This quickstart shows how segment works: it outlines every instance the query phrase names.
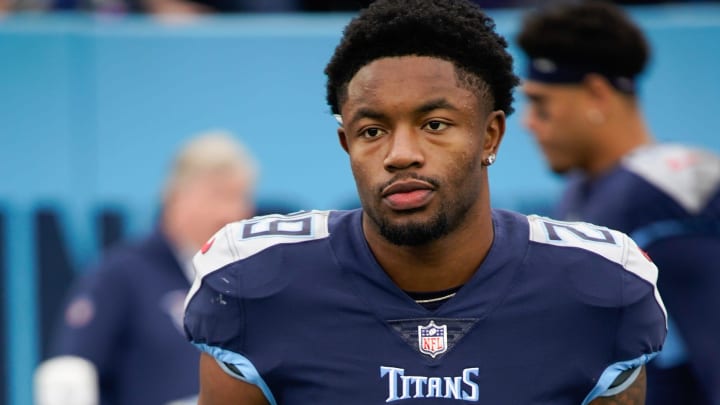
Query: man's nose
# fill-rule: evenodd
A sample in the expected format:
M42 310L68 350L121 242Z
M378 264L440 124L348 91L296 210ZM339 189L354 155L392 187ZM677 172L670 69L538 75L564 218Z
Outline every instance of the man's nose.
M411 167L421 167L424 163L424 155L422 145L422 139L423 135L419 129L407 127L399 127L394 130L390 137L390 146L386 157L384 163L386 170L391 171L405 169Z

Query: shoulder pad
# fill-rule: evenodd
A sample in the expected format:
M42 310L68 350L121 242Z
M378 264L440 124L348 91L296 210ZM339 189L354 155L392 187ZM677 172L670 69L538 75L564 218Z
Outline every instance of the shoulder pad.
M623 165L626 169L644 179L668 195L690 213L697 213L701 211L717 191L720 186L720 158L711 152L679 145L665 144L648 146L637 150L623 159Z
M657 268L641 249L637 246L635 242L622 232L584 222L572 222L560 221L531 214L528 218L530 226L530 240L540 243L581 249L592 252L622 266L626 270L645 280L655 287L658 275Z
M228 224L210 238L193 259L193 264L195 271L195 281L193 288L208 274L229 264L252 256L275 245L297 243L329 237L328 220L331 211L303 211L286 215L274 214L256 217Z

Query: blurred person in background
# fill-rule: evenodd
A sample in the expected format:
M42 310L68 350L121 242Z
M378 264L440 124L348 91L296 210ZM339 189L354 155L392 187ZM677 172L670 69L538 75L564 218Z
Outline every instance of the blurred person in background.
M619 7L606 2L575 2L540 9L527 15L518 37L518 43L528 58L527 77L522 87L529 103L523 121L533 135L552 170L567 177L567 185L554 216L559 219L585 221L617 229L631 235L659 267L658 287L667 306L669 318L669 334L662 352L648 367L648 405L671 404L720 405L720 158L709 151L677 144L657 143L649 130L640 105L637 81L649 59L650 49L643 32Z
M198 357L196 349L185 340L183 333L183 303L195 273L189 259L210 236L228 222L250 217L255 210L253 197L257 174L256 164L244 146L229 134L210 131L193 138L179 151L166 183L160 219L153 232L140 241L115 247L105 254L95 268L81 276L71 291L60 329L51 346L52 357L39 368L36 377L36 401L37 405L56 404L75 404L74 399L63 402L40 402L40 398L87 398L90 393L99 391L102 405L137 405L194 404L198 391ZM74 392L68 392L68 387L75 387Z

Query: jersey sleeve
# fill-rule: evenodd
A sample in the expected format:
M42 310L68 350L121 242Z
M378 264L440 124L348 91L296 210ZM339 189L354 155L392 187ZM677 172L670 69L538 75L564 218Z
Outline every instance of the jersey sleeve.
M243 289L243 280L254 272L270 270L251 258L272 247L328 237L328 211L311 211L285 215L270 215L228 224L208 241L204 247L193 257L193 265L196 273L194 282L186 299L184 320L186 336L196 347L214 357L225 371L232 376L257 386L262 390L271 405L274 401L271 392L244 347L244 335L252 332L252 325L246 325Z
M221 363L232 364L239 368L243 365L250 365L248 360L242 355L242 333L245 321L236 277L231 268L238 259L233 241L233 224L226 226L211 238L192 260L195 271L195 279L187 298L185 306L184 327L186 335L192 344L216 358Z
M576 255L578 262L573 267L573 286L579 293L583 304L611 308L616 312L615 322L605 325L613 332L608 334L613 340L609 342L615 350L608 354L604 370L599 370L596 384L588 394L583 405L598 397L611 393L610 388L624 371L634 369L647 363L655 357L662 348L667 331L667 317L664 305L657 288L658 268L630 237L619 231L585 222L567 222L530 215L530 237L533 241L569 249L564 255ZM579 260L578 251L585 252Z
M617 351L620 357L630 357L639 352L652 354L660 351L666 335L667 325L667 315L664 304L657 287L658 269L645 252L638 248L634 241L627 236L623 235L628 245L628 254L624 267L626 271L623 275L623 290L622 297L625 305L622 310L621 319L618 332Z
M234 230L237 224L229 224L212 237L193 258L193 266L195 270L195 279L187 298L185 308L184 327L188 340L200 350L214 357L222 369L231 376L259 387L272 405L272 395L268 387L250 359L243 352L243 332L246 328L241 298L239 294L238 279L232 271L232 267L239 257L234 241Z
M627 247L625 259L621 262L624 269L622 276L622 300L616 333L614 362L603 371L595 386L589 394L584 404L599 396L612 396L627 388L632 381L616 387L615 382L622 373L628 370L637 369L651 361L661 351L667 332L667 314L656 285L659 270L646 254L626 235L621 234Z

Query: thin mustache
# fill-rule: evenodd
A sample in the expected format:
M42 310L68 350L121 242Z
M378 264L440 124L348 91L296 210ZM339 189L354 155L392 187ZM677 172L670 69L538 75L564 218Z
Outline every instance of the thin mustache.
M407 174L403 175L399 175L394 177L388 181L384 183L378 188L378 192L381 194L385 189L394 183L399 181L411 179L418 180L431 184L435 189L439 188L439 181L435 180L435 179L415 174Z

